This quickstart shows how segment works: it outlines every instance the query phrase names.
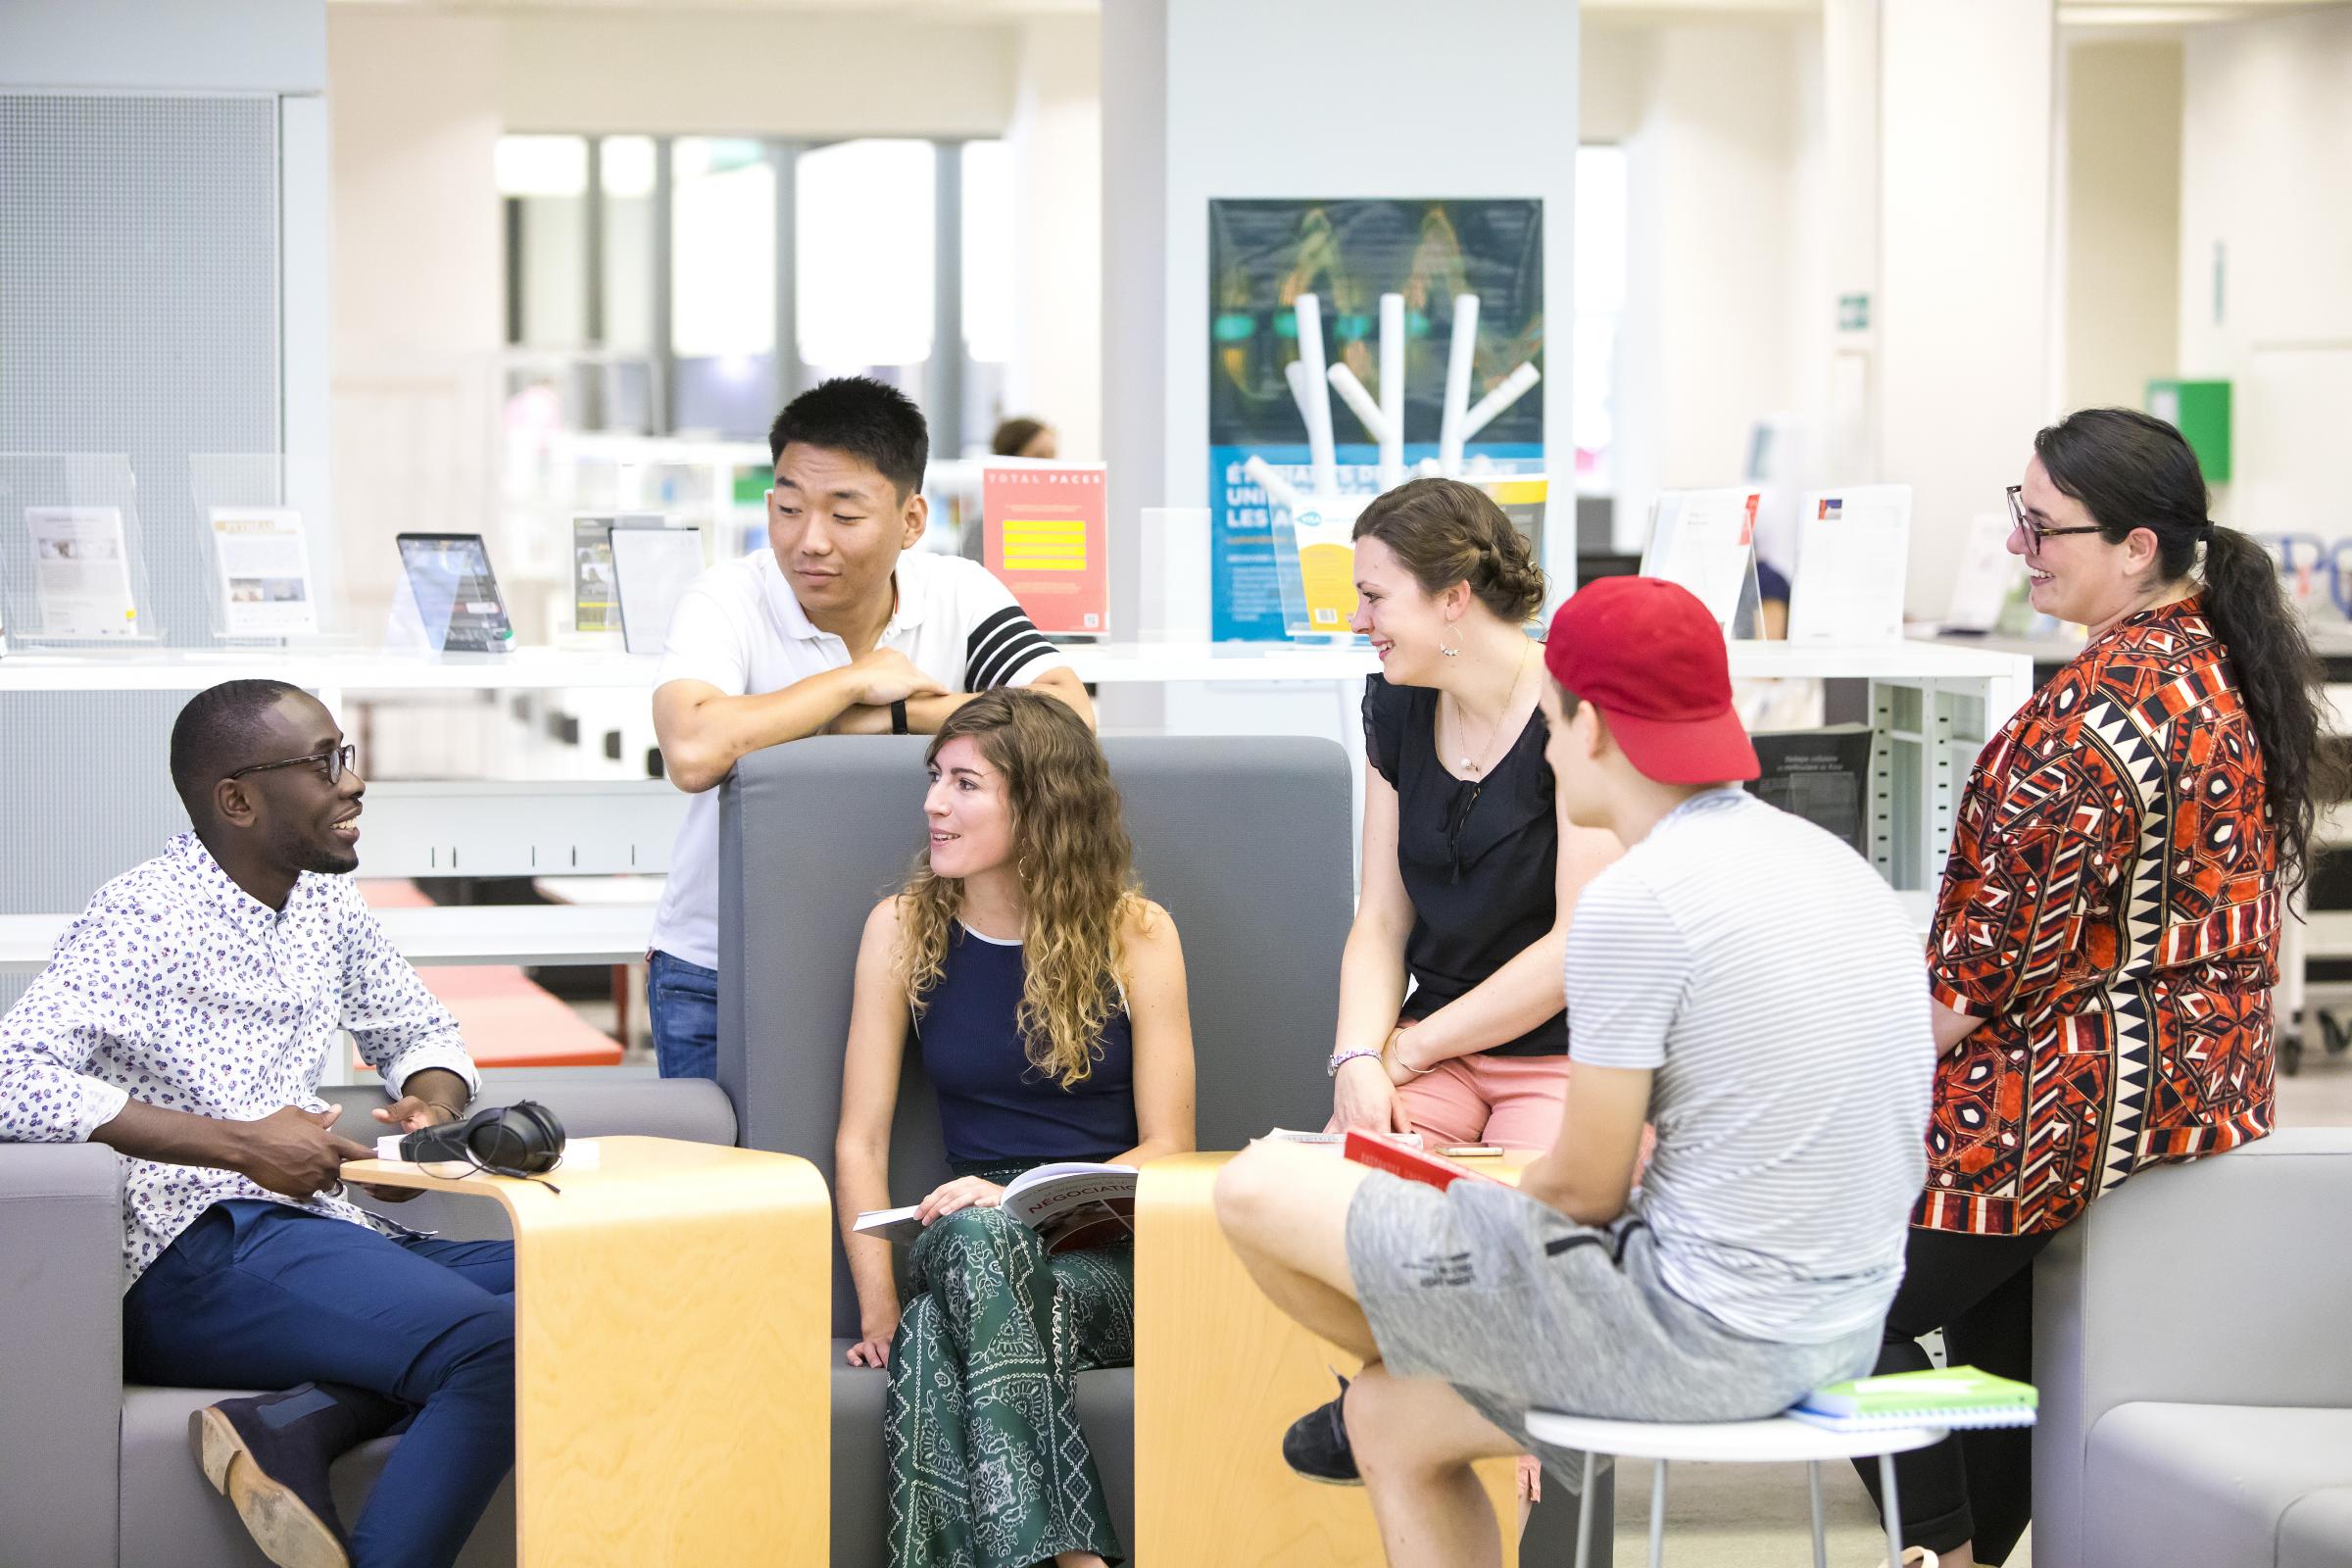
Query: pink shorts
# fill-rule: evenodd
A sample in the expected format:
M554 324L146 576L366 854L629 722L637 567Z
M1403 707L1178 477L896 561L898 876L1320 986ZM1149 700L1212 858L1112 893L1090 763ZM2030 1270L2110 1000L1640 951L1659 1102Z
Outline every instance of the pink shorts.
M1504 1147L1543 1151L1552 1146L1560 1135L1570 1061L1565 1054L1529 1056L1477 1054L1446 1059L1398 1088L1399 1101L1414 1129L1431 1145L1487 1143Z

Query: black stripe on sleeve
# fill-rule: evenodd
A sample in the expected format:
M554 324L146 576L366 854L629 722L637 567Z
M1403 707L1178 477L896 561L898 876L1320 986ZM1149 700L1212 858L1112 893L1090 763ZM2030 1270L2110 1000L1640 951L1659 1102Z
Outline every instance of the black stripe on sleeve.
M982 691L1004 685L1023 668L1042 656L1051 656L1056 652L1017 606L1008 606L991 614L973 629L967 641L965 680L967 690Z

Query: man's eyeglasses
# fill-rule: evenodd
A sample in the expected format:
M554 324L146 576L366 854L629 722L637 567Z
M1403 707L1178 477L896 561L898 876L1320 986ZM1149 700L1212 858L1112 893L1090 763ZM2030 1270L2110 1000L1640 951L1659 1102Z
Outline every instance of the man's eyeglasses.
M2061 527L2044 527L2033 521L2022 504L2022 486L2012 485L2006 489L2006 499L2014 529L2023 533L2031 550L2037 552L2046 538L2077 534L2098 533L2104 531L2097 525L2083 525Z
M308 756L248 765L224 776L230 781L255 772L307 764L318 764L322 768L325 781L331 786L338 784L344 772L352 769L356 754L356 746L346 743L340 747Z

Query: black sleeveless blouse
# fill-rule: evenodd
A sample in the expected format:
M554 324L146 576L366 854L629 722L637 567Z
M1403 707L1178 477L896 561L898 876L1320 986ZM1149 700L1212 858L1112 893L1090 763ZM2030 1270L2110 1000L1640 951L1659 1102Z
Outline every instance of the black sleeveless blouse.
M1367 762L1397 791L1397 866L1416 914L1404 955L1412 985L1403 1015L1420 1018L1458 999L1549 930L1555 921L1558 838L1552 775L1543 754L1548 732L1541 709L1534 712L1508 752L1482 780L1457 780L1441 765L1435 738L1438 692L1432 688L1394 687L1378 674L1368 677L1362 708ZM1564 1011L1518 1038L1489 1049L1491 1054L1562 1055L1568 1049Z

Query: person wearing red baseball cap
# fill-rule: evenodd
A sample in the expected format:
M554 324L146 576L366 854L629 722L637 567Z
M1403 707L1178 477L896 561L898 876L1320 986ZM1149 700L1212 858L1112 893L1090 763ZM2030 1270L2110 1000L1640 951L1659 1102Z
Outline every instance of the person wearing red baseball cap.
M1553 740L1546 750L1556 780L1564 782L1562 742L1572 726L1575 707L1560 700L1565 693L1595 710L1613 747L1607 751L1622 762L1610 781L1623 788L1638 779L1658 787L1655 804L1679 804L1690 787L1753 780L1759 773L1759 760L1734 706L1727 652L1719 627L1696 598L1679 585L1652 577L1602 578L1580 591L1557 612L1544 661L1554 685L1543 698ZM1624 831L1615 819L1587 821L1588 814L1614 818L1615 812L1591 800L1581 814L1571 800L1570 814L1580 825L1607 827L1629 845L1643 834ZM1626 807L1653 792L1624 788Z
M1278 1306L1324 1338L1366 1357L1339 1405L1308 1413L1285 1436L1284 1459L1311 1479L1366 1485L1392 1565L1497 1565L1500 1538L1471 1461L1533 1451L1571 1492L1583 1484L1584 1456L1535 1442L1526 1422L1531 1408L1651 1422L1726 1421L1777 1415L1813 1389L1868 1371L1903 1266L1905 1230L1921 1177L1935 1047L1922 948L1893 890L1842 841L1740 789L1759 766L1734 707L1723 633L1693 595L1663 580L1619 577L1591 584L1558 610L1544 649L1546 754L1568 821L1616 834L1626 853L1587 882L1566 930L1564 988L1572 1070L1556 1137L1513 1186L1490 1180L1411 1181L1294 1144L1258 1143L1228 1165L1216 1187L1220 1219L1245 1264ZM1644 1124L1657 1130L1648 1165L1641 1166Z

